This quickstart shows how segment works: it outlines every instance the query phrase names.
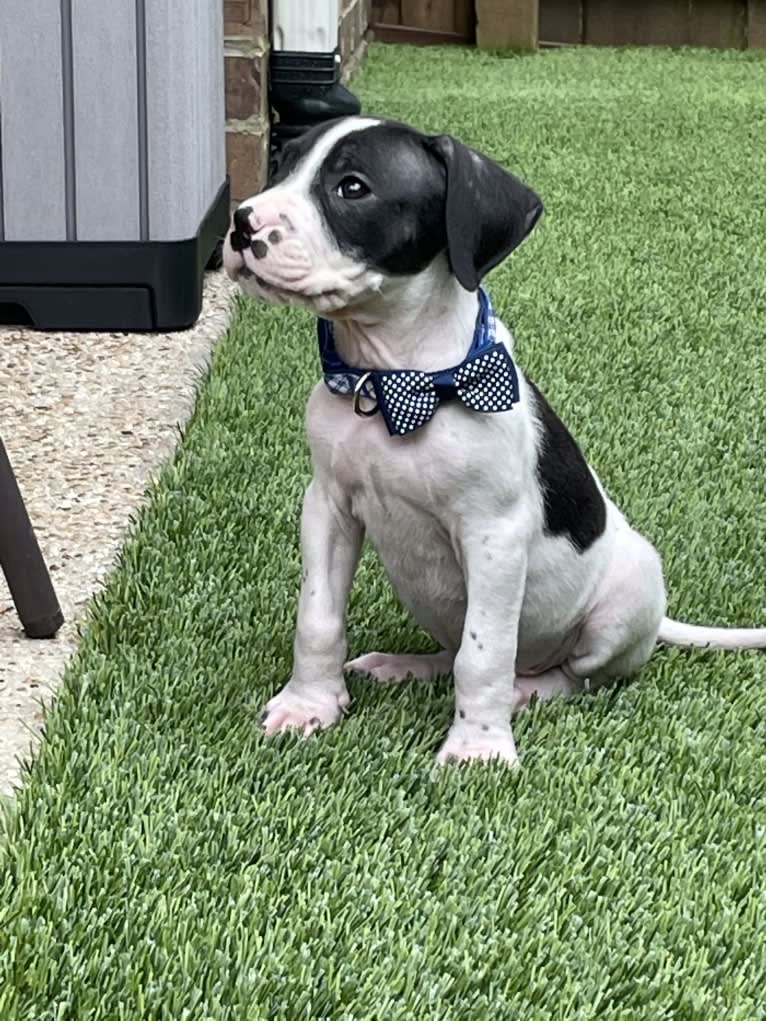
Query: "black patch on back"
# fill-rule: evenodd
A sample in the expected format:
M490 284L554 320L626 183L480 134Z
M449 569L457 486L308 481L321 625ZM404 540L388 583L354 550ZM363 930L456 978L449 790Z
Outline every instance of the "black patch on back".
M535 411L542 427L541 446L538 454L537 475L543 493L546 533L554 536L565 535L579 552L584 552L603 534L606 524L606 505L581 451L576 442L534 383L527 379L534 396Z
M445 221L446 177L443 165L427 147L425 135L397 122L388 121L349 134L339 139L331 149L319 168L311 189L325 222L342 250L370 266L398 275L412 275L426 268L439 252L446 251L447 242ZM363 198L345 199L337 194L338 185L347 176L359 177L370 190Z

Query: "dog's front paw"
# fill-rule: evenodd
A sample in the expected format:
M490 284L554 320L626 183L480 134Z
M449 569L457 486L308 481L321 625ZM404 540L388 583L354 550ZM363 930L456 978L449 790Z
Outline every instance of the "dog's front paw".
M461 723L452 726L446 739L436 757L436 761L440 765L478 760L482 761L499 760L514 768L519 762L512 731L508 726L472 725Z
M268 736L291 729L301 730L304 736L308 736L316 730L328 728L339 720L350 702L350 696L345 686L325 692L316 690L307 691L292 689L289 682L282 690L268 702L261 713L260 722L263 730Z

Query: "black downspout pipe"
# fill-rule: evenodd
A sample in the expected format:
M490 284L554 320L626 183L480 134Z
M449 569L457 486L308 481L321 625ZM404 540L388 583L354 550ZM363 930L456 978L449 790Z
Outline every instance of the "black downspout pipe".
M315 125L337 117L358 115L361 110L361 101L340 83L341 63L339 49L329 53L319 53L273 50L273 37L269 60L269 102L273 112L270 137L269 182L275 172L282 146L290 139L298 136ZM271 6L269 2L269 24L273 24Z

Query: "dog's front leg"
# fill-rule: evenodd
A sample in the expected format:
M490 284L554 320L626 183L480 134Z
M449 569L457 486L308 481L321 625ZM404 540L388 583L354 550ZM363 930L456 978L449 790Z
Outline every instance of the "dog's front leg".
M340 508L321 484L314 478L305 493L301 523L301 540L303 567L291 677L279 693L268 702L260 719L266 733L270 734L297 727L306 735L321 727L329 726L338 720L350 700L343 674L347 648L345 629L347 603L363 540L363 529L346 510Z
M437 762L443 764L454 761L499 759L511 765L517 764L517 754L510 721L519 696L514 687L519 620L525 587L527 562L527 537L525 528L486 522L461 540L462 561L467 590L467 608L460 646L454 664L455 692L455 716L448 735L437 756Z

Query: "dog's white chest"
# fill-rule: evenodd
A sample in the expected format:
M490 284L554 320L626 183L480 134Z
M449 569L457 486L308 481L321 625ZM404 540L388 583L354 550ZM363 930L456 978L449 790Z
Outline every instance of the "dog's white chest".
M380 417L362 419L352 414L348 400L333 395L320 383L308 403L307 422L315 472L334 499L362 523L399 598L423 628L449 649L459 646L468 598L459 536L487 522L486 550L482 550L482 565L489 575L499 574L492 599L501 606L507 597L498 568L511 550L496 548L491 524L514 512L537 522L528 536L528 561L524 603L520 614L519 662L531 669L546 663L550 653L568 645L584 611L605 552L603 544L581 557L565 539L548 538L543 534L528 418L515 411L504 416L476 415L455 404L439 410L426 427L406 437L390 437Z
M465 586L455 534L460 512L456 508L456 477L464 477L466 469L455 442L459 427L445 408L429 425L428 432L404 438L389 436L381 419L362 419L351 414L347 400L327 394L322 386L312 394L307 417L315 471L322 476L325 484L350 506L352 514L363 525L397 594L419 623L442 642L451 645L458 641L465 612Z

